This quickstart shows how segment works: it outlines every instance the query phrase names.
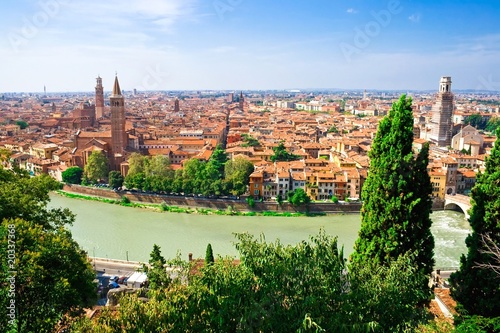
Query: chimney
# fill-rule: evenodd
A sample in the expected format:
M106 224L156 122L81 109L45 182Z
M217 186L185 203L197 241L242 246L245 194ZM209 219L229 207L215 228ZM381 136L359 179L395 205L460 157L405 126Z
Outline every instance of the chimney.
M192 261L193 259L193 254L191 253L188 254L189 261Z

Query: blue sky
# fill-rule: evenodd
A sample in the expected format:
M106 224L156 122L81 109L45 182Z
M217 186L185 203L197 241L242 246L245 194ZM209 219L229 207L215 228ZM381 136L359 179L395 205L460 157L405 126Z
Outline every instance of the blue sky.
M42 91L45 84L48 91L93 91L96 76L101 75L106 91L111 89L114 74L118 73L122 89L157 90L341 88L346 89L437 89L440 76L452 76L454 89L500 90L500 5L497 1L363 0L298 0L292 1L230 0L5 0L0 3L0 92Z

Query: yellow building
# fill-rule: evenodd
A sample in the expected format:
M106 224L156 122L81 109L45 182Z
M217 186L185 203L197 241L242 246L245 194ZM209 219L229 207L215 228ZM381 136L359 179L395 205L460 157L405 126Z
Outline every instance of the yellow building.
M446 172L439 170L433 170L429 172L430 179L432 186L432 196L440 198L444 200L445 196L446 180L446 176L447 178Z

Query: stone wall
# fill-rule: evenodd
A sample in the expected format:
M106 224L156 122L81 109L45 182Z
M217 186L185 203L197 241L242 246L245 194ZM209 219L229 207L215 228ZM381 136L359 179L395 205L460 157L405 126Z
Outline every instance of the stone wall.
M196 208L207 208L217 210L226 210L230 205L234 211L251 211L262 212L266 211L287 212L306 212L306 206L296 207L288 203L284 203L280 205L275 202L256 202L254 207L251 209L245 200L213 199L178 196L170 196L155 194L150 194L135 192L118 192L105 188L98 188L94 187L69 184L64 184L63 189L65 191L85 195L102 197L119 200L123 196L127 197L130 201L137 202L159 204L163 202L170 206L174 206ZM308 205L309 212L314 213L359 213L362 205L358 203L342 204L336 204L329 202L313 203Z
M119 199L123 196L127 197L130 201L159 204L163 202L170 206L174 206L196 208L207 208L217 210L226 210L230 205L234 211L251 211L262 212L266 211L285 212L306 212L306 206L296 207L288 203L279 204L275 202L256 202L254 207L251 209L245 200L213 199L199 198L179 196L170 196L155 194L150 194L135 192L118 192L105 188L99 188L76 185L66 184L62 187L64 191L77 193L85 195L104 197L112 199ZM337 204L330 202L321 202L308 204L308 211L312 213L359 213L361 209L361 203L353 203ZM444 202L436 199L433 203L433 211L444 209Z

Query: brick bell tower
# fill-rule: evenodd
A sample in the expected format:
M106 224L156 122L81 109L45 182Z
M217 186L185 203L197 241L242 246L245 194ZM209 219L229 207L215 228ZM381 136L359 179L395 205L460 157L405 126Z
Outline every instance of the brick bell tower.
M117 76L116 75L112 93L110 97L111 121L111 130L112 148L112 152L114 156L114 165L115 169L117 168L123 159L126 147L127 147L128 136L125 130L125 122L126 120L125 115L124 98L121 92Z
M97 83L95 89L95 118L98 119L102 118L104 114L104 96L102 83L102 79L99 75L96 79Z

